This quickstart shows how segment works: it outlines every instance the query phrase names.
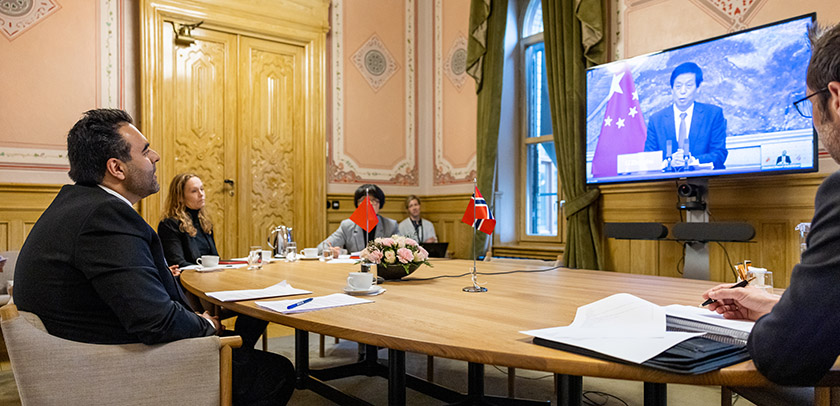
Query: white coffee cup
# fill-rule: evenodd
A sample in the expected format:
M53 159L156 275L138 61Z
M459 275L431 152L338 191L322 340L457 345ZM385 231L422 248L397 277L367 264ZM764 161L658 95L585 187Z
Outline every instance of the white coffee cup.
M203 267L210 268L218 266L219 262L219 256L209 255L203 255L195 261Z
M306 248L302 250L301 249L300 253L303 257L308 258L317 258L317 248Z
M373 280L371 273L363 272L350 272L347 280L347 284L350 289L355 290L368 290L371 288Z
M262 250L261 252L262 258L262 262L264 263L268 263L272 258L272 251L270 250Z

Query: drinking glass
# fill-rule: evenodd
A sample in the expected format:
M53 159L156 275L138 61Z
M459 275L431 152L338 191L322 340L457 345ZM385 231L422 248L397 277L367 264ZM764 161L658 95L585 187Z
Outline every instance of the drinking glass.
M297 250L296 243L292 242L288 242L286 247L285 256L285 262L292 262L297 261Z
M322 254L322 259L324 262L329 261L333 259L333 250L329 247L327 247L323 249Z
M248 268L246 269L252 270L261 269L262 265L262 246L251 246L249 252L247 259L248 263Z
M750 271L746 274L756 277L749 284L759 289L763 289L766 293L773 293L773 273L770 271L768 271L764 268L750 267Z

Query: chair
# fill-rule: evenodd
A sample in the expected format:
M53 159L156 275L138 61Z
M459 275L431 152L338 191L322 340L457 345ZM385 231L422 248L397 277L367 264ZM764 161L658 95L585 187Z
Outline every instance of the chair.
M9 281L13 281L14 275L14 269L16 264L19 251L6 251L0 252L0 256L5 257L5 264L0 264L0 306L1 306L7 303L11 300L11 295L7 288L7 284Z
M61 405L70 404L103 405L127 404L138 405L180 404L201 405L230 405L232 401L232 376L231 351L242 344L239 336L225 337L214 336L180 340L170 343L153 345L137 344L107 345L81 343L60 338L47 333L40 319L34 314L18 310L14 304L8 304L0 308L0 323L9 353L13 371L22 403L36 405Z

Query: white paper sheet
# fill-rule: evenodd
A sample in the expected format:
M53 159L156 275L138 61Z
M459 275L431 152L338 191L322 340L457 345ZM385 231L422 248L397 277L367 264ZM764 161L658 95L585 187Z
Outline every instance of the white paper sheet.
M271 297L311 294L311 291L294 288L284 280L279 283L263 289L238 290L211 292L207 293L207 295L223 302L232 301L250 300L255 299Z
M629 294L621 293L580 307L572 324L568 326L526 331L522 331L523 334L587 349L620 359L636 363L642 363L681 342L690 338L704 334L702 333L666 332L665 310L659 306Z
M233 269L245 267L248 265L246 264L221 264L214 267L204 267L200 265L191 265L183 267L180 267L181 271L186 270L193 269L199 272L207 272L223 270L228 269Z
M313 301L304 304L287 310L288 306L301 301L299 300L258 301L257 300L256 305L270 310L286 314L306 312L311 311L335 307L347 306L359 304L372 303L374 301L339 293L327 295L328 296L315 297Z

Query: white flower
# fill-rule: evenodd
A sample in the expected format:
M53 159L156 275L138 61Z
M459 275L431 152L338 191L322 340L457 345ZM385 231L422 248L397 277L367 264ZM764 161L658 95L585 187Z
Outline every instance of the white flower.
M390 250L389 250L385 252L384 257L386 263L388 264L392 264L394 263L396 259L396 255L394 251Z

